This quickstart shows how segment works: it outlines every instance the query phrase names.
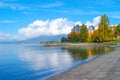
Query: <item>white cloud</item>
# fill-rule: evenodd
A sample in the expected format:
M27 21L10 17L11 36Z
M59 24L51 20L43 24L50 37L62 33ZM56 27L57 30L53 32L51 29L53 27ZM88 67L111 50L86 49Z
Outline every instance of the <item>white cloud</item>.
M14 36L6 33L0 32L0 41L9 41L18 40L20 38L16 35Z
M88 26L86 27L93 26L94 26L96 30L98 27L98 25L100 21L101 17L99 16L98 16L94 18L93 21L94 22L87 21L85 24Z
M0 23L13 23L18 21L12 20L0 20Z
M75 22L75 25L79 25L82 26L82 22L78 21L79 22Z
M80 22L75 22L69 21L65 18L56 18L58 19L51 20L47 20L45 21L41 20L37 20L32 23L28 25L29 26L18 30L19 35L26 39L31 38L33 38L38 37L44 35L44 36L48 35L46 36L57 35L68 34L68 33L72 31L70 30L74 27L73 26L77 24L81 25L83 24L79 21ZM87 27L92 26L90 25L95 26L95 30L98 26L99 21L100 23L100 18L101 18L99 15L97 18L96 16L93 20L93 22L87 21L86 23Z
M85 23L87 26L88 27L92 25L93 25L93 23L89 21L88 21Z
M13 10L23 10L29 8L24 6L23 5L17 4L16 4L9 4L6 6Z
M3 8L9 8L13 10L23 10L29 8L20 4L10 3L7 1L1 1L0 3L0 7Z
M11 35L7 34L0 32L0 40L2 40L6 39Z
M28 25L28 27L20 29L19 31L19 35L24 37L27 38L32 38L37 37L43 35L55 35L68 34L71 30L71 29L75 23L67 20L66 18L56 18L58 19L50 20L43 21L41 20L37 20L33 22L33 23Z
M65 18L56 18L58 19L48 20L44 20L46 21L40 20L32 21L34 22L30 24L26 27L22 28L18 30L18 34L16 35L12 35L4 33L1 33L0 31L0 41L7 41L18 40L16 41L27 39L33 38L41 36L49 36L54 35L52 36L57 35L68 34L70 32L74 25L78 25L76 24L82 25L82 22L79 21L77 22L70 21ZM93 22L87 21L86 23L87 27L91 26L91 25L95 26L95 30L98 26L99 21L100 23L100 18L101 18L99 15L97 18L96 16L93 20Z
M62 6L64 4L61 2L56 2L54 3L53 3L41 6L39 7L45 8L49 8Z

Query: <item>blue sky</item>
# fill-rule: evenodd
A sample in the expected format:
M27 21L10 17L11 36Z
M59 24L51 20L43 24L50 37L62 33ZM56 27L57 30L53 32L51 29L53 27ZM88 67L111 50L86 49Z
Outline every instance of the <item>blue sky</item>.
M30 27L29 25L33 23L37 20L43 21L44 22L48 20L51 22L59 18L67 19L66 22L68 21L69 23L72 22L78 22L78 21L82 23L86 23L87 21L92 22L95 17L100 16L104 14L107 14L110 20L110 25L114 25L120 23L120 4L119 6L120 0L0 0L0 32L3 36L4 34L15 35L19 35L19 30ZM24 32L26 32L25 30Z

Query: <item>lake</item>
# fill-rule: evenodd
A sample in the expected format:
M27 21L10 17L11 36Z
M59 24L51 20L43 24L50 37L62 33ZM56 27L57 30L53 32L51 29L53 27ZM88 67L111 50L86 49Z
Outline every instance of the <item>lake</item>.
M40 45L30 44L26 45L20 44L0 44L0 80L44 80L48 78L49 77L64 71L75 67L82 64L99 56L105 53L113 50L112 48L105 46L89 46L73 47L69 47L69 48L57 46L55 47L47 47Z

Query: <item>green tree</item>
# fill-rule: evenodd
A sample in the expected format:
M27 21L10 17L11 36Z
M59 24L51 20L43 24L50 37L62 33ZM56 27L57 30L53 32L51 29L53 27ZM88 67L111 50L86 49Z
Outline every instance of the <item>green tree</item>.
M101 42L108 41L109 39L108 35L109 27L109 20L107 16L108 15L103 14L105 15L101 16L101 18L100 22L98 26L99 40Z
M67 42L67 38L66 37L62 37L61 40L62 44L64 42Z
M110 26L108 32L109 32L108 36L110 41L113 40L114 40L115 36L115 26Z
M74 35L70 38L70 42L77 42L77 37L78 36Z
M115 29L115 36L116 38L120 38L120 24L118 24Z
M87 42L88 38L88 30L86 25L82 24L80 32L80 38L79 38L81 42Z

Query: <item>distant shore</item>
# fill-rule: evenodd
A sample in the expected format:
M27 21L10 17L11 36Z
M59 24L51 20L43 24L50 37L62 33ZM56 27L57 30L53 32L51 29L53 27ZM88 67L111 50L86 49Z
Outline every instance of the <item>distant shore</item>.
M85 45L83 46L87 45L85 46L92 45L105 45L103 46L107 45L105 46L111 46L111 47L116 45L118 44L113 44L101 43L45 43L41 45L48 46L81 46Z
M119 80L120 78L119 74L120 76L120 44L117 45L112 45L110 46L115 48L115 50L111 52L110 52L99 57L91 61L86 64L81 65L75 68L59 74L49 78L48 80Z

